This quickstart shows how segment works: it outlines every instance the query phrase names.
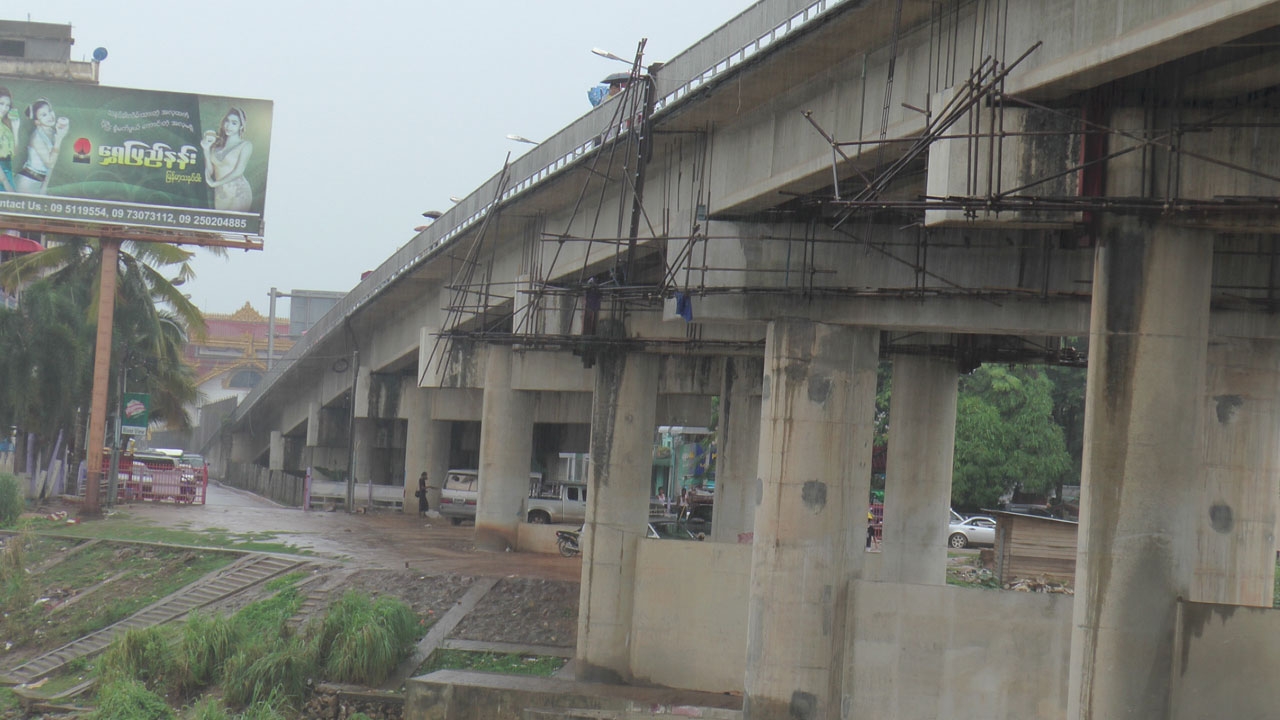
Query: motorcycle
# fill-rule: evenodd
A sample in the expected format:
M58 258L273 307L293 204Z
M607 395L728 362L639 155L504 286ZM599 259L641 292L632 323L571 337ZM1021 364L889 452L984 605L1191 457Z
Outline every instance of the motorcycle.
M557 544L560 554L565 557L572 557L578 555L580 551L579 543L581 530L576 531L568 530L556 530Z

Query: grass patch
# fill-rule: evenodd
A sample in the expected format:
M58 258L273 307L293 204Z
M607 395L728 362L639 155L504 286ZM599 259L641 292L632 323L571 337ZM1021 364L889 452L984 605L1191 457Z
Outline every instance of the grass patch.
M25 500L22 489L17 479L12 474L0 474L0 527L8 527L16 523L20 515L25 508Z
M411 652L420 632L418 619L410 607L398 599L383 596L373 601L366 595L349 592L330 607L321 625L317 639L317 654L323 665L327 677L337 682L356 683L375 686L383 682Z
M37 647L52 648L116 622L205 575L230 563L235 558L223 553L203 553L191 550L104 543L75 553L37 573L23 573L21 581L0 582L0 612L5 615L0 637L18 648ZM23 561L27 568L38 565L43 555L68 541L34 536Z
M427 662L423 663L415 674L420 675L443 669L469 670L509 674L549 677L562 668L566 662L564 658L541 656L532 656L509 653L476 652L447 649L442 649L434 652Z
M163 698L148 690L142 683L130 680L119 680L105 684L99 691L96 711L90 715L91 720L172 720L176 717Z
M15 711L20 707L20 702L16 694L8 688L0 687L0 715L5 715L11 711Z
M1273 608L1280 608L1280 563L1278 563L1276 567L1276 575L1274 583L1273 604Z

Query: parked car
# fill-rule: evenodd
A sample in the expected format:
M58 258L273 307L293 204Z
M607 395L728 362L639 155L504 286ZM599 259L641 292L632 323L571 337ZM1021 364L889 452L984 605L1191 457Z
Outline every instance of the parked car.
M535 491L525 500L524 512L527 522L535 524L560 523L570 523L581 524L586 518L587 485L566 483L548 486L539 485Z
M441 515L449 518L453 525L459 525L465 520L474 520L476 516L478 496L478 469L449 469L442 485L438 510ZM541 473L529 473L530 484L541 484Z
M996 521L992 518L984 516L975 516L957 521L957 515L953 510L949 526L947 543L949 547L959 549L974 545L995 545L995 537Z
M655 539L704 540L706 536L700 533L696 534L689 529L682 523L672 519L654 519L649 522L646 535L647 538Z

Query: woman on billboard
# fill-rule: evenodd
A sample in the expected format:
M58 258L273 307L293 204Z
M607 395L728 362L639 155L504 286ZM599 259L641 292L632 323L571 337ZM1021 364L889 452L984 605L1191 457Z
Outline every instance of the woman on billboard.
M232 106L223 118L217 132L206 131L201 142L206 157L205 170L205 180L214 193L214 208L218 210L249 212L254 194L244 174L253 151L253 144L244 138L246 115L242 109Z
M0 190L7 192L14 192L12 164L12 158L17 145L17 139L20 122L17 114L13 109L13 103L11 91L4 86L0 86Z
M24 165L14 178L14 186L17 192L31 194L43 194L47 191L50 175L58 157L61 143L69 131L69 120L65 117L58 117L50 102L42 97L26 108L25 116L34 123L28 140L27 155Z

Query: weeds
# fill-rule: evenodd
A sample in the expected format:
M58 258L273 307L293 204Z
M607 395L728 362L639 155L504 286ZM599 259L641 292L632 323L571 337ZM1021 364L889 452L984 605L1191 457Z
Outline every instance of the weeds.
M179 651L179 662L182 668L180 688L185 692L213 683L220 675L224 664L231 655L237 640L231 621L223 615L209 616L197 611L190 614L182 629L182 638Z
M170 689L176 678L174 638L175 634L172 629L161 626L131 629L116 637L108 647L99 664L100 677L106 682L129 680L140 682L147 690L164 692Z
M550 677L567 662L562 658L542 656L530 656L485 652L474 652L455 650L438 650L416 673L423 674L443 669L472 670L489 672Z
M417 618L408 606L397 599L383 597L373 601L361 594L349 592L330 607L321 626L317 644L318 655L329 678L335 681L376 685L385 680L411 651L417 636Z
M252 707L268 701L274 709L287 702L301 700L305 692L308 679L314 675L316 665L312 648L306 640L300 637L278 637L262 654L238 653L227 662L223 683L224 694L227 702L234 706Z
M9 527L15 524L25 508L25 501L22 489L17 479L12 474L0 474L0 527Z
M232 720L227 712L222 706L219 700L212 696L206 696L189 708L184 715L185 720Z
M142 683L132 680L117 680L106 684L99 690L97 710L90 716L92 720L173 720L175 716L162 697L146 689Z

